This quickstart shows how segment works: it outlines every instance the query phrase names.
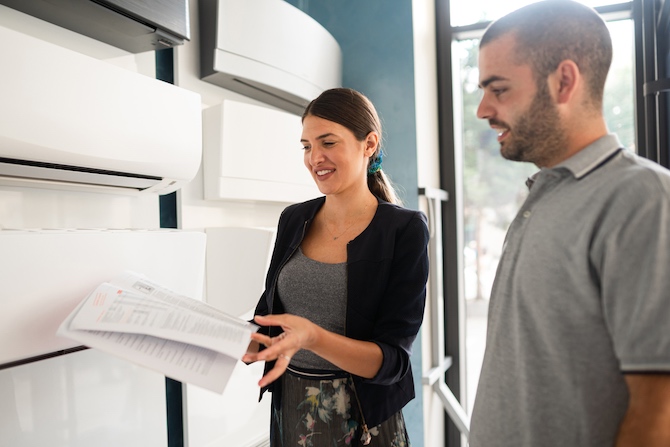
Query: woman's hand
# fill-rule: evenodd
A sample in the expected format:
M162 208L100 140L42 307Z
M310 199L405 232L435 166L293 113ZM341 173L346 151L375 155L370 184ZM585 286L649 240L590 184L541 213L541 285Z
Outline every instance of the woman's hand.
M254 340L250 340L250 342L248 346L246 354L248 355L251 354L255 354L259 352L260 346L258 342ZM250 364L250 362L246 362L244 363Z
M283 331L278 337L271 337L258 333L251 334L252 343L257 342L264 345L266 349L256 353L248 351L241 360L246 363L251 363L257 361L269 361L276 360L275 366L259 381L259 386L263 387L273 382L285 372L293 355L301 349L309 349L315 342L318 336L319 327L305 318L287 314L256 316L253 320L261 326L280 326Z

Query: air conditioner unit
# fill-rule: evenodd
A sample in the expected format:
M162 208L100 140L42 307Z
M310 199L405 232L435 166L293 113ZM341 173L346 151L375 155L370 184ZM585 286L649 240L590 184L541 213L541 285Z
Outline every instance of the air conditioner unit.
M204 196L206 200L222 200L293 203L300 202L322 195L304 164L304 152L300 143L302 128L301 120L298 116L272 108L225 99L221 104L203 110L203 166Z
M102 191L127 192L154 192L160 194L171 192L193 179L200 166L202 147L202 123L200 95L164 82L132 72L0 26L0 59L4 68L0 71L0 183L7 185L94 189Z
M0 0L0 4L4 5L62 27L101 41L133 53L163 49L180 45L190 38L189 9L188 0Z
M335 38L321 25L302 11L283 0L199 0L199 13L201 61L201 76L203 80L283 109L296 114L301 114L307 104L324 90L341 86L341 50Z

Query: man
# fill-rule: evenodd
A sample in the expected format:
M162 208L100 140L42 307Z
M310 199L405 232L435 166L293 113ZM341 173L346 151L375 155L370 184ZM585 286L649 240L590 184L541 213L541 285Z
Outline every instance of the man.
M520 9L491 24L480 42L479 69L483 97L477 113L497 131L502 155L507 159L535 163L541 170L528 181L530 193L509 229L490 302L487 345L472 417L470 447L507 446L558 447L670 446L670 172L621 148L616 136L608 133L602 112L603 90L612 55L611 40L605 24L594 10L569 0L546 0Z

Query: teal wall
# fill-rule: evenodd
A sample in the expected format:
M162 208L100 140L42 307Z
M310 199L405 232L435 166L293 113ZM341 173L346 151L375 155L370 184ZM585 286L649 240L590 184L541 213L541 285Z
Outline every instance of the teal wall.
M285 0L311 16L326 28L340 44L343 58L343 86L355 89L367 95L375 105L382 121L384 136L384 147L387 154L382 167L395 184L406 207L418 209L418 191L415 109L412 1L403 0ZM417 397L405 407L404 413L413 447L423 447L423 424L421 374L421 347L419 337L413 349L412 360Z

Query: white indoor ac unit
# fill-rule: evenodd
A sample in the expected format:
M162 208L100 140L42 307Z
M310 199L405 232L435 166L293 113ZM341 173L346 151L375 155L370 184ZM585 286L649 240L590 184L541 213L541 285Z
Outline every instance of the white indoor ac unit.
M304 154L300 140L302 129L301 118L293 114L267 107L225 99L221 104L203 110L203 167L204 195L206 200L226 200L295 203L307 200L321 195L303 160Z
M171 192L193 179L200 166L202 147L201 99L199 95L158 80L114 66L110 64L0 26L0 58L3 67L0 73L0 184L28 186L122 192L152 192L160 194Z
M0 0L1 4L62 27L134 53L164 49L180 45L190 39L189 8L188 0Z
M296 114L301 114L307 104L324 90L341 86L341 50L335 38L321 25L302 11L283 0L199 0L199 7L201 79Z

